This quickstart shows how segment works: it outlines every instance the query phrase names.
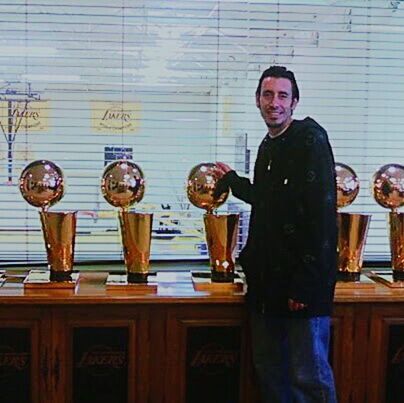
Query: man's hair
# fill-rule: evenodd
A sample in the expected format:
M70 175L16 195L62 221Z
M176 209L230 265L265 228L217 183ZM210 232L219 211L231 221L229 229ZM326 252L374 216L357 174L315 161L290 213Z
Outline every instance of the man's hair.
M293 72L288 70L283 66L271 66L263 72L260 78L256 91L256 95L260 95L263 80L268 77L283 78L287 79L291 82L292 88L292 99L297 99L299 102L299 91L295 77Z

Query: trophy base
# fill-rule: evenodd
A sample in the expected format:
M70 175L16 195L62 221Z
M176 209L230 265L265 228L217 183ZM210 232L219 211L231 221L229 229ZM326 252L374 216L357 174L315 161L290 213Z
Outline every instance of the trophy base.
M149 273L127 273L127 282L132 284L133 283L148 283L148 279Z
M109 273L106 282L106 286L107 290L119 290L126 289L132 292L149 293L157 293L158 286L156 282L156 275L154 274L147 273L143 282L130 282L127 274L113 273Z
M70 272L68 278L66 275L64 280L60 280L60 276L58 280L52 280L52 273L48 270L30 270L27 276L23 282L24 284L24 288L42 288L65 289L74 289L79 281L79 272Z
M337 281L348 282L356 282L360 281L361 273L359 272L339 271L337 273Z
M206 272L191 272L193 287L195 291L207 291L212 293L219 292L221 293L226 292L243 292L245 283L241 277L240 274L236 273L232 274L232 279L230 283L229 281L223 282L213 281L212 274L213 273L205 271Z
M337 278L336 289L338 290L351 289L349 290L356 289L368 288L373 288L377 285L376 284L372 279L368 277L364 274L358 273L354 273L360 275L354 277L358 279L357 280L353 280L352 281L351 276L349 280L343 279L345 280L341 280L337 274Z
M230 272L225 272L211 271L211 280L212 282L223 283L233 283L235 278L235 276L234 272L228 273Z
M370 273L370 277L374 280L379 282L391 288L397 288L404 289L404 280L397 280L395 276L394 275L394 271L373 271Z
M53 282L61 282L72 281L72 275L73 271L72 270L64 272L58 272L50 270L50 281Z

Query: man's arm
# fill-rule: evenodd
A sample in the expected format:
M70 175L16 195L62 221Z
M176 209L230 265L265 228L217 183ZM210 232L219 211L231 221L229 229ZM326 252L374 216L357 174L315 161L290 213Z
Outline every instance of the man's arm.
M215 193L215 197L218 196L225 191L230 187L231 190L234 196L243 201L251 205L253 201L253 186L248 178L239 177L236 172L228 165L222 162L216 162L216 165L226 174L219 181L216 188Z

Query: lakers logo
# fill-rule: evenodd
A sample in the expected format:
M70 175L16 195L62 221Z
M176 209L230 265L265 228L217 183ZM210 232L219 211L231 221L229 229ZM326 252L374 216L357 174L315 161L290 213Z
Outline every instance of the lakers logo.
M95 345L84 351L77 361L75 367L89 372L95 376L105 376L116 370L119 370L126 367L127 362L126 351L112 350L109 346L101 345Z
M216 343L211 343L203 346L198 350L194 354L191 359L190 366L193 368L198 368L207 373L213 374L224 372L235 367L238 361L239 356L239 352L235 350L227 349L221 345Z
M22 371L26 369L29 364L29 360L30 356L28 352L15 352L13 348L9 346L4 346L0 346L0 377L3 377L11 375L16 372Z

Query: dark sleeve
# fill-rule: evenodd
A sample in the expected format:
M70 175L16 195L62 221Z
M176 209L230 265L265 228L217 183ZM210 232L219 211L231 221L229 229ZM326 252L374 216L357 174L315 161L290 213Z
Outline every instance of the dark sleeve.
M297 175L297 180L299 184L299 198L297 204L298 216L295 242L297 249L297 263L292 273L289 292L290 298L309 304L314 295L318 295L319 289L333 287L336 273L336 197L335 166L332 151L325 131L317 129L311 129L300 140L298 151L299 158L299 171Z
M229 187L235 197L247 203L252 204L253 200L253 186L248 178L241 177L237 175L236 171L229 171L218 183L216 193L220 194L224 191Z
M259 147L254 168L254 184L252 184L248 178L238 176L238 174L233 170L228 172L218 183L215 193L216 197L226 190L230 187L232 192L235 197L251 205L254 204L255 199L257 199L256 185L258 177L263 169L267 171L268 161L267 142L265 137L262 141Z

